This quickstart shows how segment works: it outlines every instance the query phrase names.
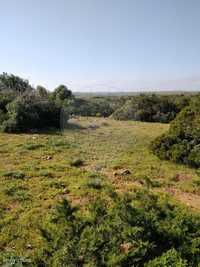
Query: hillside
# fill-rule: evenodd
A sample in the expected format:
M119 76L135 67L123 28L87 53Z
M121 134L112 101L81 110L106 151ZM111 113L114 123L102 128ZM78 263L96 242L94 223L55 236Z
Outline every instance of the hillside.
M52 132L45 134L0 134L0 141L0 176L0 198L1 224L0 247L4 252L8 251L22 255L34 260L41 259L40 253L44 253L47 244L40 230L48 220L49 215L58 203L63 200L69 200L73 206L80 206L81 214L87 214L88 205L95 202L99 197L110 202L110 198L115 192L122 196L126 193L133 193L138 190L144 189L155 193L171 195L175 205L187 205L195 211L199 210L200 204L199 189L200 179L198 171L181 165L160 160L149 151L149 146L153 139L167 131L169 127L165 124L134 122L127 121L125 122L99 118L79 118L71 119L67 130L63 134Z

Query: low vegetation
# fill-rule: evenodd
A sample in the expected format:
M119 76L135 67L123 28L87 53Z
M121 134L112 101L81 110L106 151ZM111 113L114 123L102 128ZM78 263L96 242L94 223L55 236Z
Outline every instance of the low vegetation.
M52 93L41 86L33 88L28 81L14 75L3 73L0 77L0 122L1 126L0 141L0 266L15 267L58 267L62 266L77 267L133 267L200 267L200 174L199 170L200 164L200 119L199 108L200 96L196 95L191 97L184 95L169 96L159 95L152 95L92 97L75 97L65 85L59 85Z
M189 97L184 95L170 96L161 95L159 96L154 94L152 95L141 95L133 97L127 100L120 108L116 109L112 116L116 119L121 120L131 120L151 122L157 122L166 123L171 121L175 118L176 114L180 112L184 107L188 105L189 101Z
M33 130L45 130L51 128L59 129L61 127L65 128L68 119L70 115L85 116L107 117L111 116L115 119L120 120L131 120L153 122L168 122L174 119L177 113L189 104L189 97L184 95L170 96L145 95L121 97L100 97L80 98L73 96L71 91L66 86L62 85L58 86L53 92L50 92L40 85L34 88L30 85L28 81L12 74L4 73L0 75L0 116L1 130L5 132L25 132Z
M149 266L198 266L199 258L199 225L200 221L198 213L200 204L199 199L200 190L198 181L200 181L198 172L185 166L160 160L149 151L149 145L155 138L168 130L168 125L126 121L117 121L110 119L84 117L69 120L70 123L82 126L68 129L62 134L58 133L42 134L0 134L1 157L0 162L0 249L0 264L10 266ZM189 205L191 211L183 205Z

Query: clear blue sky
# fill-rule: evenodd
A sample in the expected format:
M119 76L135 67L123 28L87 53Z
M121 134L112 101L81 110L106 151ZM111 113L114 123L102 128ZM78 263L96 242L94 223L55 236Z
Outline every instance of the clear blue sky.
M41 84L46 86L50 89L61 83L67 84L71 89L80 91L109 90L172 89L200 89L200 0L194 0L7 0L1 1L0 30L0 72L7 72L16 74L29 79L32 84Z

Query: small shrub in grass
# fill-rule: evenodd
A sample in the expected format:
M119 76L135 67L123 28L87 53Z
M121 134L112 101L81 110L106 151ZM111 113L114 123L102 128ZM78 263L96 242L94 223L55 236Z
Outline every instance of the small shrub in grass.
M49 141L49 145L56 147L70 148L70 144L68 143L64 140L54 140L52 141L53 140Z
M8 178L23 179L26 177L25 173L24 173L20 171L8 171L10 172L6 172L2 174L2 176Z
M44 147L44 145L42 144L26 143L28 144L24 144L23 147L24 149L29 150L34 150L39 149Z
M101 179L96 178L92 180L87 183L87 185L89 188L100 189L103 187L103 184Z
M54 177L52 173L47 170L43 170L39 172L39 176L50 178L53 178Z
M192 181L194 185L200 187L200 178L196 179L192 179L194 180Z
M87 176L90 178L100 178L102 176L101 173L96 172L92 172Z
M79 167L83 166L84 162L82 159L76 159L70 162L70 166L75 167Z
M146 264L145 263L145 267L187 267L188 265L186 261L182 259L180 255L175 249L170 249L172 250L169 250L165 253L164 253L159 257L153 260Z
M34 265L32 264L30 259L23 257L21 257L11 252L2 252L0 255L0 266L9 267L25 267L25 266L29 267L33 267Z
M5 194L7 194L9 196L14 196L20 192L28 190L24 187L22 186L10 185L12 186L7 186L4 190Z
M146 176L144 177L143 177L140 179L139 180L140 183L148 188L160 187L162 185L161 181L156 180L154 179L150 179L150 178Z

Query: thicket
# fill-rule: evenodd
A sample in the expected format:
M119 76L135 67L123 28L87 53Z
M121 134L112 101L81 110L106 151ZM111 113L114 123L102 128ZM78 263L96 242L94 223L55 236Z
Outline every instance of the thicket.
M189 104L190 97L183 95L175 95L171 96L171 95L167 96L159 95L151 94L153 95L146 95L142 94L137 96L131 97L121 107L114 111L113 115L112 115L114 119L121 120L131 120L151 122L156 122L167 123L173 120L176 116L183 108Z
M0 77L0 120L1 130L5 132L24 132L34 130L38 130L50 128L60 128L60 119L61 109L63 108L63 104L66 100L72 97L72 93L65 85L61 85L55 89L52 93L47 91L43 86L39 86L35 89L31 86L27 80L24 80L17 76L6 74L8 73L3 73ZM65 120L68 119L66 114Z
M200 266L200 216L193 214L171 202L168 198L157 195L145 190L121 197L114 195L111 202L101 199L97 199L94 203L90 205L88 212L84 215L78 208L71 206L69 202L65 200L56 206L56 207L44 222L40 230L43 239L46 243L45 247L36 253L37 256L33 259L27 259L16 254L2 253L0 257L0 264L5 263L13 259L17 262L21 262L21 266L47 266L58 267L62 266L75 267L77 266L82 267L90 266L97 267L130 267L134 266L137 267L195 267Z
M171 123L169 131L155 140L152 145L152 148L155 154L157 154L160 158L165 159L171 160L175 162L182 163L190 165L194 167L200 167L200 107L200 95L193 98L189 106L185 107L178 115L175 120Z
M0 120L1 130L8 132L21 132L33 130L39 130L47 128L60 128L60 120L62 120L62 125L67 122L70 115L107 117L111 116L115 119L122 120L134 120L152 122L161 122L165 123L173 120L177 114L186 106L188 105L190 97L185 95L175 95L171 96L155 95L141 95L121 97L117 96L91 97L83 97L81 98L73 96L71 91L64 85L59 85L52 93L42 86L38 86L34 88L30 85L28 81L12 74L4 73L0 75Z
M122 97L108 97L104 96L106 97L99 97L79 98L77 97L69 100L66 104L66 107L69 113L76 115L83 116L91 116L104 117L108 117L112 115L114 111L124 104L126 98Z

